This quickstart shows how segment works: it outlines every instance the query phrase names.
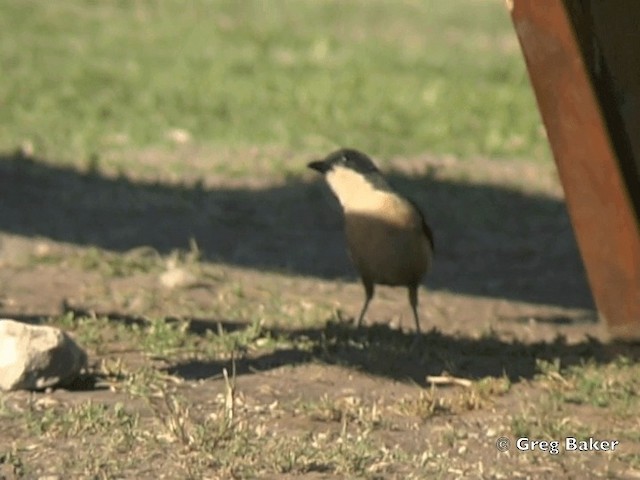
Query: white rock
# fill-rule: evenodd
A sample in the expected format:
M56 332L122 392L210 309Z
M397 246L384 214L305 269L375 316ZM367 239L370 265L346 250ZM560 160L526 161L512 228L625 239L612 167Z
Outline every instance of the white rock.
M197 277L185 269L178 267L171 267L161 274L160 279L160 283L165 287L171 289L188 287L194 285L197 281Z
M21 389L36 390L68 384L77 377L82 368L86 367L87 361L87 354L66 333L56 327L33 325L27 324L8 319L0 319L0 390L14 390Z

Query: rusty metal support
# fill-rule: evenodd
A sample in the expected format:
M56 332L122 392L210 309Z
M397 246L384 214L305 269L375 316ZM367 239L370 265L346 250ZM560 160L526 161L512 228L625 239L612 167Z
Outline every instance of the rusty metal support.
M637 27L640 21L640 3L635 0L604 2L596 0L507 0L508 4L565 193L566 201L595 302L613 337L640 340L640 49L640 31Z

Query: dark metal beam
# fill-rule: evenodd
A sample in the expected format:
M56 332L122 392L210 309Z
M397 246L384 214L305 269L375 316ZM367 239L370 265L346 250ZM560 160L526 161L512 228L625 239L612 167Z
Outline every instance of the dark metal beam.
M634 95L640 92L640 77L624 75L622 81L610 73L627 65L640 66L640 53L635 42L613 44L627 37L619 30L621 25L638 25L632 22L621 22L609 29L617 39L606 35L605 23L618 16L633 15L640 19L640 1L624 2L624 7L617 12L607 12L609 20L588 0L507 0L565 193L567 205L596 305L614 337L640 340L640 153L636 142L640 137L636 122L640 117L640 98L636 104ZM639 34L634 30L626 33L630 36ZM615 57L606 57L605 52L611 52Z

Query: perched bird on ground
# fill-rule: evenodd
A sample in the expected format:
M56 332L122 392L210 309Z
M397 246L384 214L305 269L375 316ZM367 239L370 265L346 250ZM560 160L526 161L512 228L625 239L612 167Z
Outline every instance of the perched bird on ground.
M421 333L417 308L418 302L418 286L431 264L434 247L432 232L416 204L393 190L368 156L354 149L341 149L328 155L325 159L309 163L308 167L322 173L343 208L345 219L345 229L349 252L363 282L366 298L356 324L359 328L374 293L375 285L406 286L416 326L417 340Z

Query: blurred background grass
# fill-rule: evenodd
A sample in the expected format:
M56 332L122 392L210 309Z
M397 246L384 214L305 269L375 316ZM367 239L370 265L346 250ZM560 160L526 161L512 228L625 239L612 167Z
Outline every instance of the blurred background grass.
M205 150L263 148L319 154L339 145L355 146L377 156L409 155L426 152L459 157L530 158L546 161L550 156L517 41L502 0L246 0L80 1L0 0L0 151L6 152L25 147L51 162L79 164L107 155L124 163L136 152L151 148L170 149L187 142Z

